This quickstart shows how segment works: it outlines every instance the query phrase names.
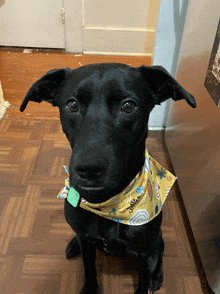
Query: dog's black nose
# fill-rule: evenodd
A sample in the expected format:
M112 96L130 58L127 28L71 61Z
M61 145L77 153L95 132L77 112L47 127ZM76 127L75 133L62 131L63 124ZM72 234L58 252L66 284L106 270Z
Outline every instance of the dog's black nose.
M84 179L89 180L93 180L98 179L102 177L106 170L107 169L103 166L85 165L80 165L76 167L76 171L81 178Z

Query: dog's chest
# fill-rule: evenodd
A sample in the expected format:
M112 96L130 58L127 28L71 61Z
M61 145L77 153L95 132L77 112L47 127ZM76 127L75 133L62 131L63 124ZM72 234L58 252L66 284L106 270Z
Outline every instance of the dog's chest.
M95 229L89 228L91 229L87 231L85 235L87 240L91 243L95 245L97 249L98 249L106 254L110 255L119 256L136 256L138 255L138 251L136 247L137 246L134 246L133 238L132 237L129 241L126 236L126 232L128 228L123 226L118 223L113 222L111 225L105 226L100 225L95 227Z
M124 256L138 255L138 254L147 250L147 246L148 242L146 242L145 226L150 224L148 224L141 226L131 226L119 223L99 216L81 208L75 208L70 205L66 199L65 204L65 213L66 219L78 236L94 245L98 249L109 255Z

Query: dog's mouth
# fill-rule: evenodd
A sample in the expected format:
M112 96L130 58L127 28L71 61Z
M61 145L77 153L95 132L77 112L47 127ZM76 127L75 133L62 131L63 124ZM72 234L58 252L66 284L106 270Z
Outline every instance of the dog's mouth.
M97 192L104 191L105 187L86 187L82 186L78 188L80 188L80 189L87 192L87 191L90 192L94 192L99 191Z
M75 190L79 193L82 198L91 203L101 203L106 201L117 194L118 191L113 190L113 189L102 186L74 186Z

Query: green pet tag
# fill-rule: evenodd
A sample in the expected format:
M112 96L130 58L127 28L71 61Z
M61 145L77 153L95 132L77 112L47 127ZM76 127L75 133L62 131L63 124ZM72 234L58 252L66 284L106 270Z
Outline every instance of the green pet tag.
M80 199L81 201L79 193L72 187L71 187L68 193L67 199L70 204L74 207L77 207L80 203Z

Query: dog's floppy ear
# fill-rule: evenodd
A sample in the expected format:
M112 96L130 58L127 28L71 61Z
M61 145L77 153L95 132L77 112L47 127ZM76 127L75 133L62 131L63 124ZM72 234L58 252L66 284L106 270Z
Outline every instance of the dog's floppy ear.
M183 99L185 99L190 106L194 108L196 108L196 103L194 97L181 87L179 83L161 66L152 66L148 67L143 65L140 68L140 70L144 79L148 84L148 85L153 92L154 99L155 104L159 104L164 101L170 98L171 98L175 101Z
M64 69L54 69L50 71L32 85L25 97L20 107L20 111L23 112L25 109L29 101L33 101L39 103L43 102L41 101L46 101L50 103L54 106L56 106L55 98L59 92L60 89L67 79L71 74L71 70L68 68Z

